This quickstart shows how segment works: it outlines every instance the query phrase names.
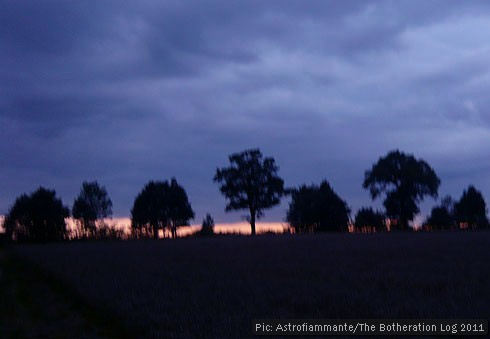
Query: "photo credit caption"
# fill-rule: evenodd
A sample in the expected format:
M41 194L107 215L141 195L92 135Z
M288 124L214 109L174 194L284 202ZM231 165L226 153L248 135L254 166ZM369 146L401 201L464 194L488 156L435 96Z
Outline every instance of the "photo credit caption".
M299 335L303 336L312 335L383 335L430 335L481 336L488 335L488 320L484 319L371 319L255 319L253 322L252 334L257 335Z

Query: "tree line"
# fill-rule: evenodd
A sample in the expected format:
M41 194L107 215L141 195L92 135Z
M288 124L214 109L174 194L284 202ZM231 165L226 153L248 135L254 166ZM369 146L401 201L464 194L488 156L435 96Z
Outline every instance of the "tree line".
M409 225L419 211L419 204L427 197L437 198L440 180L433 169L423 160L395 149L379 159L364 175L363 188L369 191L372 200L383 198L384 211L377 211L368 206L358 210L352 221L350 215L351 211L345 200L338 195L326 179L320 183L289 188L285 187L284 181L278 174L279 168L272 157L264 157L259 149L249 149L229 156L229 166L217 169L213 178L227 201L225 211L247 210L252 235L256 233L256 221L264 215L264 211L278 205L284 196L292 197L285 219L295 233L334 232L350 231L373 232L392 230L410 230ZM4 226L8 238L19 241L57 241L70 238L85 239L118 238L122 236L122 231L110 227L103 220L112 216L112 202L105 187L95 182L84 182L71 210L57 197L55 191L41 187L29 195L23 194L17 198L5 217ZM185 190L173 177L170 181L149 181L136 197L131 212L131 236L137 238L156 238L168 234L175 239L179 227L188 225L195 215ZM489 228L486 204L482 194L471 184L463 193L460 199L455 201L450 197L444 197L439 205L434 207L422 227L426 230L474 229ZM214 220L208 213L202 224L200 235L213 235ZM69 234L65 220L71 215L78 226L73 234Z

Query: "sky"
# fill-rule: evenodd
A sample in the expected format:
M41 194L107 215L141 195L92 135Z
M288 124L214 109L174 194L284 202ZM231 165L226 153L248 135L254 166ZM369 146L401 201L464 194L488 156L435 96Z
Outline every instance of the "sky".
M173 176L186 190L199 223L209 211L218 223L240 221L245 212L224 213L225 200L212 180L217 168L227 166L229 154L258 147L265 156L274 157L287 187L328 181L354 212L362 206L382 207L380 200L373 203L362 185L365 171L391 150L397 149L429 162L441 180L439 196L452 195L456 200L471 183L490 200L490 61L490 1L421 0L371 1L253 1L167 1L145 0L130 3L108 0L86 1L33 1L3 0L0 5L0 214L6 214L17 196L41 186L54 189L70 208L84 181L96 181L105 186L113 202L114 217L128 217L135 197L149 180L170 180ZM281 205L265 212L264 221L284 221L289 199L284 199ZM422 213L428 213L437 202L429 197L422 205Z

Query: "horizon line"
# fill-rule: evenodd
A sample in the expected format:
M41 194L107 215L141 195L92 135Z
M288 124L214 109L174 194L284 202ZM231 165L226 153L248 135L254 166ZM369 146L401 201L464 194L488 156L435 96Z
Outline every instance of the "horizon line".
M215 223L214 228L214 233L226 233L251 234L251 224L245 221L238 221L236 222L231 222ZM256 222L256 229L257 233L264 233L268 232L279 233L283 233L288 231L290 227L287 222L282 221L280 222ZM122 229L126 232L130 232L131 228L131 218L127 217L114 217L110 218L104 218L103 221L109 225L114 227L117 229ZM178 236L184 236L198 231L203 225L199 223L194 223L192 224L178 227L177 232ZM77 227L73 218L73 216L65 219L68 230L73 230ZM3 221L5 217L4 215L0 215L0 232L4 232Z

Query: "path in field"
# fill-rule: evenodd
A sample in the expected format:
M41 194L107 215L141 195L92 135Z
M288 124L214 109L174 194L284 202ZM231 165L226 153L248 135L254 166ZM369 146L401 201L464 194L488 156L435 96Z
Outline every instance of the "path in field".
M251 335L252 319L269 318L464 318L490 318L490 232L471 232L435 233L400 233L368 235L332 234L309 236L288 236L226 237L147 241L75 243L23 246L18 248L18 252L71 283L86 298L107 306L116 314L147 329L153 337L238 337Z
M0 338L118 338L121 333L108 328L103 324L98 324L95 320L90 309L74 300L51 279L38 272L38 270L26 265L6 252L4 248L0 248Z

